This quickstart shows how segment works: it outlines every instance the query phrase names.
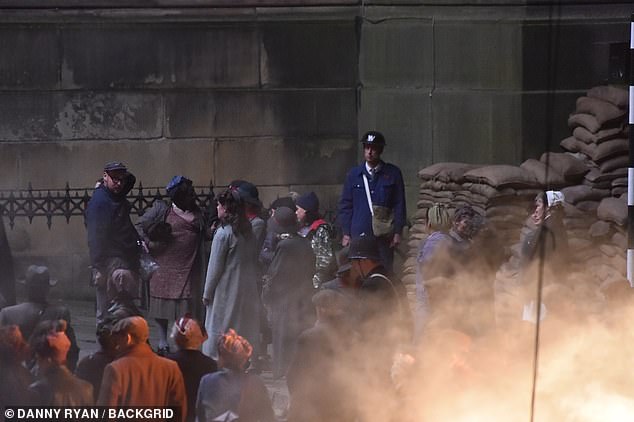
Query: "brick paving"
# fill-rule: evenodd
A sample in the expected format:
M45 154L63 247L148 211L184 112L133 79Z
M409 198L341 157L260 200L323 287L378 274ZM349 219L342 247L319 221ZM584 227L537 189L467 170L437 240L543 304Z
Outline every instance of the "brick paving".
M95 333L95 313L94 302L86 301L64 301L64 304L69 307L71 312L72 324L75 330L80 349L80 358L98 350ZM261 375L269 391L278 420L283 421L285 410L288 405L288 392L284 380L274 380L270 372L264 371ZM148 322L150 326L150 343L154 348L158 343L158 329L156 324L151 318Z

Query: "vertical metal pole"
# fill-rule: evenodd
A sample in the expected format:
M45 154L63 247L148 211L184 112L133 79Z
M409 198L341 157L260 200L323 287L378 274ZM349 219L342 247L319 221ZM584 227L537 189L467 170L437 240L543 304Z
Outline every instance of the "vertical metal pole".
M634 12L630 20L630 86L629 121L630 137L629 141L630 157L630 166L627 172L627 265L627 277L631 287L634 287Z

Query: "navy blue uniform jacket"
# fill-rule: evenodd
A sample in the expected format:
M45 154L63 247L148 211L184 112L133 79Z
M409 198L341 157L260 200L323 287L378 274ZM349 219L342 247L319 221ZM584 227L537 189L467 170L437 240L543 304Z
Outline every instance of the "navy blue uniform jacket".
M372 180L367 173L364 163L353 168L347 174L339 204L338 220L344 234L355 238L363 233L367 235L372 234L372 216L368 204L362 175L365 173L368 179L371 196L373 204L387 207L394 210L394 223L395 233L401 234L406 222L406 209L403 177L399 168L392 164L381 162L381 166Z
M138 270L140 250L138 243L139 237L130 218L130 205L126 198L126 194L132 187L126 188L120 195L114 195L104 185L100 185L94 192L88 204L86 211L86 220L88 235L88 242L90 253L91 265L102 273L106 272L109 258L119 258L128 264L130 270Z

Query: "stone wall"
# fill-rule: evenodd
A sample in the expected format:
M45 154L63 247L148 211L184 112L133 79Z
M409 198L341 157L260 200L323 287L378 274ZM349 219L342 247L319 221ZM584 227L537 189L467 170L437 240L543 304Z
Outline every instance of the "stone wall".
M129 0L124 8L113 0L59 1L0 0L0 113L0 189L42 188L89 187L99 176L103 163L117 158L126 162L145 186L163 186L173 174L184 173L198 184L222 186L238 176L257 183L265 203L290 190L316 190L325 209L334 209L345 171L361 158L357 136L370 128L385 132L388 144L384 158L401 166L407 185L410 212L415 210L418 169L437 161L517 164L556 144L566 131L565 118L579 94L607 78L607 47L610 42L627 41L630 9L626 2L560 2L563 6L532 5L526 1L460 1L218 0ZM44 222L19 221L8 234L20 269L29 262L49 263L69 291L89 293L86 247L83 221L58 219L49 231Z

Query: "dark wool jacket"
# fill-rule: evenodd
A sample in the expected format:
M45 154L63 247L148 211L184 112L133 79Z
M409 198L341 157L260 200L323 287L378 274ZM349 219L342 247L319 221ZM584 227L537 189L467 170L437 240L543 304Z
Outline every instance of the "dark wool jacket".
M116 195L108 190L103 184L96 188L86 210L86 221L91 262L92 266L104 274L107 274L108 261L115 257L122 260L131 271L138 271L139 264L140 248L138 242L139 238L130 218L130 212L131 206L125 197L132 188L136 180L133 174L129 174L125 187L121 194Z

